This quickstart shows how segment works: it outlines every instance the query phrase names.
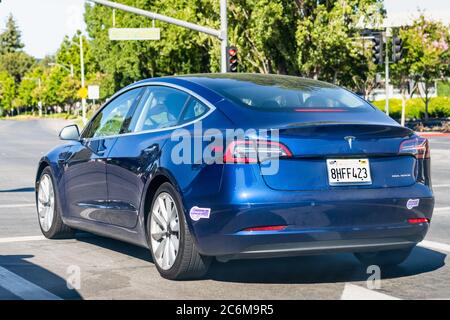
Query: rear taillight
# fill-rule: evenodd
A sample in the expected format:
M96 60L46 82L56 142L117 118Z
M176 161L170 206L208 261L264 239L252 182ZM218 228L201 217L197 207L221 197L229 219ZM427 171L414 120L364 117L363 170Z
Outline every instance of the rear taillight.
M292 154L286 146L281 143L272 141L237 140L230 143L226 149L224 156L224 163L255 163L264 161L270 159L285 157L292 157Z
M415 138L403 141L400 146L399 153L404 154L410 154L414 155L417 159L429 159L430 157L430 152L429 143L427 139L421 137L417 137Z
M429 220L426 218L410 218L412 219L408 219L408 223L410 224L414 224L429 223Z

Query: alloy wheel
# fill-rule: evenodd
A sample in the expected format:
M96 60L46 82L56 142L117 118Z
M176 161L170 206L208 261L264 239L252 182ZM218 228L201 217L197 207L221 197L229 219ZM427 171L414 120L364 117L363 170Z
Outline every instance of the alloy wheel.
M178 210L175 201L169 193L161 192L157 197L153 205L150 224L151 244L156 262L161 269L165 270L169 270L175 262L179 251L180 233Z
M48 232L52 226L55 209L55 198L53 184L51 177L47 174L43 174L41 178L39 183L38 196L38 213L40 225L42 229L46 232Z

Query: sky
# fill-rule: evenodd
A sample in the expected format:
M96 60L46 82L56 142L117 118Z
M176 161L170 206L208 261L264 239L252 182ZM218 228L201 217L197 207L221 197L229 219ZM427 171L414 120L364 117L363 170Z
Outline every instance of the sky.
M22 38L25 45L25 51L30 54L38 58L42 58L48 54L54 54L58 48L65 35L73 35L76 30L84 27L82 19L84 4L84 0L0 0L0 31L4 28L7 17L12 13L22 32ZM434 18L450 23L450 0L385 0L385 4L388 14L388 20L394 24L403 23L411 20L413 16L417 16L417 9L425 10L428 15Z

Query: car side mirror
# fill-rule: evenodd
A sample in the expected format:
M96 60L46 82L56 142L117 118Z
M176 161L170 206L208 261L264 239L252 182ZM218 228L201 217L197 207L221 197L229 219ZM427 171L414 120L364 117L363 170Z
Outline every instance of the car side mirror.
M61 140L78 141L79 141L80 137L80 134L78 126L74 124L75 125L70 125L63 128L60 132L59 137Z

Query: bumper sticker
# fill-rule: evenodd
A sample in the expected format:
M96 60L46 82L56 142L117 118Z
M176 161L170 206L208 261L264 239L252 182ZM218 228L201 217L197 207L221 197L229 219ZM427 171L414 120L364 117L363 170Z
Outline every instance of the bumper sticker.
M196 206L195 206L191 208L190 212L190 216L192 220L197 221L203 218L205 219L209 219L211 209L209 208L200 208Z
M420 200L421 199L410 199L408 200L406 205L407 209L411 210L412 209L419 206Z

